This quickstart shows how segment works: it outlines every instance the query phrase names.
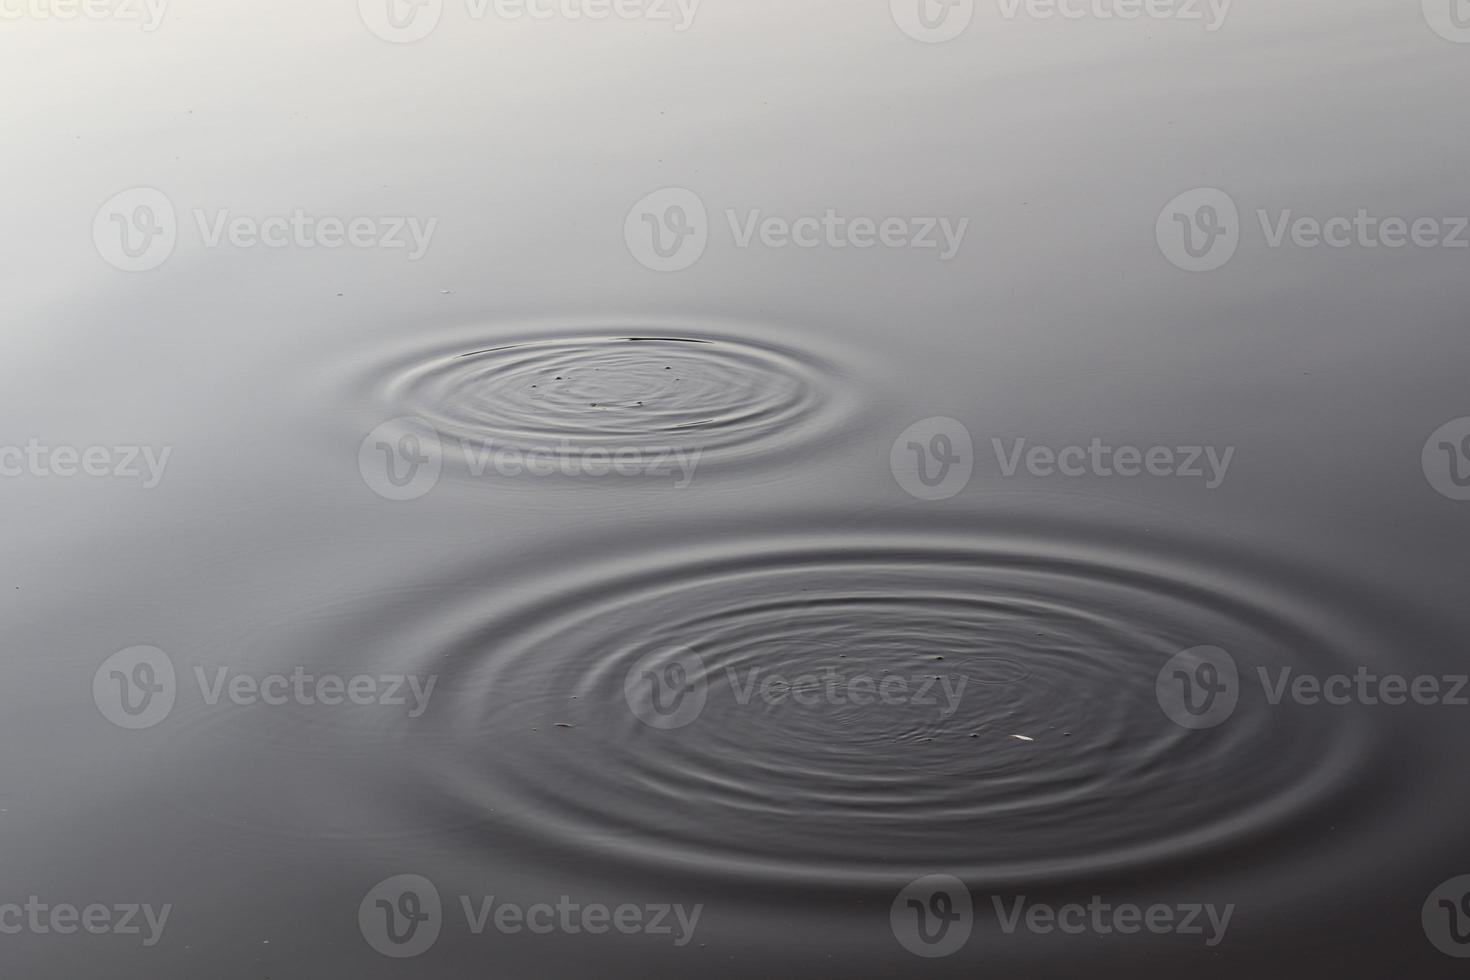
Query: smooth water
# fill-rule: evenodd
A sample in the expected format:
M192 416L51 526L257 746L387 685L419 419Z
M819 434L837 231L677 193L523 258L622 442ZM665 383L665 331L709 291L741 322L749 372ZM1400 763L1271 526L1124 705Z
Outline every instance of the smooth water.
M624 4L603 20L568 16L582 6L397 2L100 4L85 16L32 0L0 7L3 384L0 586L7 628L0 699L0 972L9 977L1024 977L1459 976L1470 950L1470 786L1459 757L1470 736L1465 556L1470 545L1470 335L1467 314L1470 11L1448 0L1164 6L1180 16L1107 17L1119 4L1027 5L740 0Z

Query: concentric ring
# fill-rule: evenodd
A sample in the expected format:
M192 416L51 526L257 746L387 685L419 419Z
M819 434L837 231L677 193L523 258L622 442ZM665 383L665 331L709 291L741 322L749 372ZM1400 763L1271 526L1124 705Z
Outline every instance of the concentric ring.
M836 442L857 411L856 388L848 383L853 365L840 355L827 356L771 339L769 330L674 329L654 322L622 322L535 330L464 330L397 352L352 386L373 392L374 418L412 418L430 427L450 445L446 459L455 459L454 444L474 450L496 449L545 454L561 459L627 454L631 458L657 458L662 452L694 456L702 467L761 462Z
M891 882L926 866L995 885L1063 880L1205 857L1300 829L1327 807L1342 825L1364 780L1387 777L1380 732L1343 713L1307 717L1259 696L1258 669L1327 672L1374 659L1372 641L1344 611L1317 603L1332 591L1301 574L1191 544L1173 552L1122 539L1090 540L1049 529L932 527L711 535L699 544L621 554L516 590L517 601L492 601L454 616L468 628L429 657L456 695L440 718L446 740L429 762L436 821L474 822L595 858L743 879L859 883ZM1231 651L1245 689L1229 722L1203 732L1171 722L1155 691L1156 679L1174 654L1204 644Z

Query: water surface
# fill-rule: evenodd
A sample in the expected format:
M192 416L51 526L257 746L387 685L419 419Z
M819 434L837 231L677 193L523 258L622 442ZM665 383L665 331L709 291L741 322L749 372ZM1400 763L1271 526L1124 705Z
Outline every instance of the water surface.
M884 3L701 3L692 21L477 18L453 2L420 41L384 41L376 7L174 1L153 31L119 18L64 20L31 11L0 23L3 130L4 448L51 447L1 482L7 639L0 699L0 825L7 833L0 902L170 906L161 937L23 927L0 938L7 977L874 976L1457 976L1458 876L1470 873L1459 748L1470 735L1470 706L1270 694L1293 677L1453 678L1465 672L1467 493L1466 393L1465 252L1450 245L1309 247L1271 230L1301 218L1463 215L1470 49L1432 3L1234 4L1216 31L1186 20L1044 19L983 4L953 40L925 44ZM1111 903L1233 908L1224 936L1004 930L1015 900L1058 906ZM488 895L497 903L637 907L641 925L625 930L471 928ZM1186 272L1157 229L1206 218L1221 191L1236 210L1234 255L1212 271ZM276 248L226 230L294 215L369 223L364 245L328 247L285 226ZM968 894L968 939L951 950L915 937L938 914L936 874ZM105 448L109 476L67 475L54 447ZM682 931L649 927L660 906L701 911ZM173 212L171 252L146 235Z

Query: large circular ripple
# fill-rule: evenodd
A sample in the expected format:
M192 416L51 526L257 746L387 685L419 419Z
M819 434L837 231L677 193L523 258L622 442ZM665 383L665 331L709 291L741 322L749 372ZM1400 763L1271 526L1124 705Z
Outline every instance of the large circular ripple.
M751 534L707 531L701 543L619 552L504 585L495 599L468 597L449 617L465 627L421 659L449 692L425 797L437 821L483 824L563 853L731 878L882 884L932 868L993 885L1055 881L1209 858L1320 829L1325 813L1341 828L1369 779L1386 779L1381 733L1354 714L1292 711L1263 697L1256 669L1328 672L1375 661L1373 641L1347 609L1324 604L1350 595L1273 564L1183 541L1164 547L1111 534L1105 541L1046 528L801 529ZM1174 654L1203 644L1227 650L1239 667L1242 694L1232 717L1208 731L1180 727L1161 710L1155 679Z

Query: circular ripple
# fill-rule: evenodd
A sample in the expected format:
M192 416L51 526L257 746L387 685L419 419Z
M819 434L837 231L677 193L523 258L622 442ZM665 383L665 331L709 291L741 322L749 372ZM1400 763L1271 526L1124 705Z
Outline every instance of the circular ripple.
M1386 776L1377 740L1356 714L1294 711L1267 703L1255 681L1257 667L1329 673L1374 660L1360 625L1315 600L1311 581L1192 545L1164 553L1121 540L1087 542L1054 534L930 530L713 536L698 546L597 561L516 594L548 597L502 605L431 658L456 696L445 721L454 738L432 764L435 805L564 851L740 878L877 884L932 867L991 884L1034 883L1189 860L1319 826L1324 807L1340 827L1365 778ZM1174 654L1206 643L1231 652L1247 687L1232 718L1210 731L1185 730L1166 718L1155 693L1156 676Z
M505 338L487 344L483 334L402 355L378 381L385 414L420 418L451 440L573 457L593 451L699 452L701 465L788 452L815 439L830 440L853 407L851 394L842 387L837 362L783 345L754 340L752 330L742 330L742 340L710 332L686 333L624 327Z

